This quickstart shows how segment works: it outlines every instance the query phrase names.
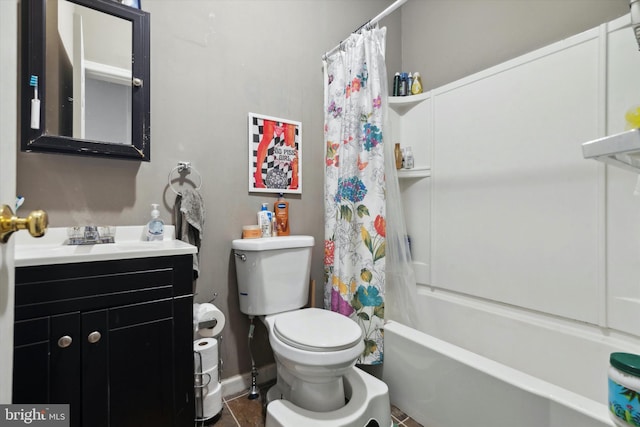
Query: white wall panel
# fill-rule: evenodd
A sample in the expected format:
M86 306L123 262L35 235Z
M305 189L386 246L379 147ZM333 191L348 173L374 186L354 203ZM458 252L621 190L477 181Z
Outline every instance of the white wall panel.
M417 283L428 284L430 272L430 184L430 178L425 176L416 178L401 177L399 181L405 216L407 232L411 239L412 258L414 262L414 271ZM411 146L414 156L415 170L429 168L431 164L431 158L433 131L432 116L432 101L429 93L407 97L408 104L392 105L391 114L393 142L399 142L402 147Z
M640 333L640 197L632 195L639 176L627 171L607 166L607 295L608 321L610 327L637 335ZM613 28L608 37L607 110L607 134L614 134L625 130L625 112L633 106L640 104L640 57L631 29L627 27L617 29Z
M566 317L598 323L599 275L598 237L601 233L598 205L602 203L602 195L598 193L598 164L583 160L580 144L598 137L599 103L599 52L598 31L594 30L555 44L434 91L434 146L432 164L432 284L447 289Z

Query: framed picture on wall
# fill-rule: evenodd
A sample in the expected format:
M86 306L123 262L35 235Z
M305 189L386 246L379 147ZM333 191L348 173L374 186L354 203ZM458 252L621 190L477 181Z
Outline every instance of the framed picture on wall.
M278 193L287 193L302 194L302 167L301 122L252 113L248 113L249 167L249 192Z

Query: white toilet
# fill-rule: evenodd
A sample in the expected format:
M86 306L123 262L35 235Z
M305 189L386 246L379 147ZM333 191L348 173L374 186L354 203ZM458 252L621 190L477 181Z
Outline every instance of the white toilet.
M283 236L281 237L233 240L232 245L235 254L240 306L241 311L250 316L259 316L266 326L276 362L277 382L268 392L267 426L297 426L302 417L315 425L361 427L368 425L391 426L388 390L384 383L356 368L354 364L364 348L362 331L356 322L340 314L316 308L303 309L308 299L311 256L314 239L310 236ZM281 399L287 404L270 405Z

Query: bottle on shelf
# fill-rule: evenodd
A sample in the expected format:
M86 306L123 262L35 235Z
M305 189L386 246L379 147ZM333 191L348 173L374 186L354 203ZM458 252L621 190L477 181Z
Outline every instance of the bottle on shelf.
M410 169L414 168L414 159L411 147L407 146L405 149L404 166L405 169Z
M411 93L413 81L413 77L411 72L408 73L407 82L407 91L406 95L410 95L413 93Z
M415 72L413 76L413 80L411 88L411 95L415 95L419 94L423 92L423 88L420 75L419 72Z
M400 85L399 87L398 96L405 96L408 94L408 90L407 81L408 77L407 73L401 73L400 76Z
M397 96L399 95L400 81L400 73L398 72L396 72L394 77L393 86L393 96Z
M402 167L402 161L403 161L401 149L399 143L396 143L395 146L394 150L395 160L396 169L401 169Z

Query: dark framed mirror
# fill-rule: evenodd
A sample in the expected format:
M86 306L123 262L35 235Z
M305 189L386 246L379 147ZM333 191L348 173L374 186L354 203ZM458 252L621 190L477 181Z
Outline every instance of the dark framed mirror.
M21 151L86 155L150 161L150 16L147 12L109 0L22 0L21 126Z

